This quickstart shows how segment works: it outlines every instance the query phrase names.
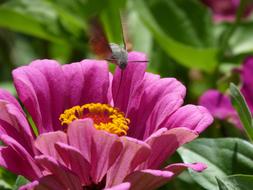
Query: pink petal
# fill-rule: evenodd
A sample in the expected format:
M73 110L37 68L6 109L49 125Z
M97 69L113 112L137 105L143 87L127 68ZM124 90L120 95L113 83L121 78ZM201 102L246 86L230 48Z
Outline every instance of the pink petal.
M36 190L70 190L69 188L65 187L64 186L61 182L62 181L57 180L57 177L53 175L47 175L49 176L45 176L39 179L39 183L37 187L36 186ZM78 187L77 189L79 189Z
M144 137L144 139L148 138L150 135L160 128L165 127L164 124L168 119L171 115L173 113L183 104L183 99L181 95L171 93L166 95L158 102L157 102L148 119L146 123L146 127Z
M71 146L67 145L63 143L57 143L56 142L55 147L67 167L70 167L71 171L72 171L78 176L81 181L82 184L88 185L91 183L90 180L90 174L91 166L87 160L82 156L81 152L75 148Z
M142 82L146 83L147 87L149 82L151 85L153 82L159 80L160 79L160 75L147 72L146 72L144 76L144 81Z
M169 171L174 173L174 177L175 176L179 175L182 171L188 168L189 168L197 172L201 172L207 168L207 165L206 165L202 163L192 163L194 164L188 163L189 164L185 163L173 163L175 164L171 164L164 168L164 170Z
M35 145L38 150L45 155L50 156L58 160L59 161L61 160L56 150L55 149L55 144L58 142L67 143L67 137L65 133L61 131L57 131L55 132L51 132L42 134L36 138Z
M192 130L190 130L186 128L176 128L168 130L166 128L162 128L156 132L149 137L149 138L144 141L151 146L151 153L149 157L149 158L139 167L144 169L149 168L155 169L160 167L163 162L167 159L175 152L177 148L186 143L191 141L197 137L198 137L198 134Z
M31 183L21 187L19 190L70 190L68 189L67 189L58 181L54 175L47 175L49 176L45 176Z
M88 103L95 102L104 103L108 103L107 95L109 87L109 76L108 65L105 61L89 60L83 60L83 61L76 63L65 65L62 68L64 72L66 79L68 82L67 86L64 87L68 90L66 102L67 100L67 109L76 105L82 105Z
M160 76L149 73L145 73L144 76L143 80L136 86L134 91L132 92L131 99L129 102L129 104L126 113L126 117L127 117L131 120L130 124L130 128L128 132L128 136L134 136L136 132L137 128L135 124L136 123L137 123L139 117L137 117L138 112L141 113L139 110L139 107L143 106L140 104L143 97L143 95L145 92L144 90L149 86L151 86L154 82L159 80L160 78ZM140 136L144 135L144 131L142 126L140 131L138 134Z
M32 155L34 155L34 146L33 148L34 135L26 119L26 117L24 113L16 104L8 102L8 101L0 99L0 134L5 134L15 139Z
M182 172L184 169L189 168L199 172L205 169L207 165L200 163L193 164L175 163L177 164L172 164L168 166L162 170L153 170L149 169L136 171L127 176L125 180L123 181L131 183L131 189L136 190L141 190L150 189L148 190L156 189L161 186L163 185Z
M109 168L113 165L120 154L121 151L123 146L122 145L118 136L116 135L110 134L106 132L102 131L97 131L97 132L94 137L94 145L95 151L93 148L92 153L92 168L91 173L92 171L92 177L94 182L98 182L101 181L106 174Z
M167 182L172 179L173 175L173 173L168 171L154 170L143 170L139 171L136 171L128 176L127 175L126 179L123 181L131 183L131 190L151 190L156 189L161 186L165 184Z
M16 174L25 176L27 179L32 180L36 179L42 175L40 168L38 167L31 156L17 141L10 137L6 135L2 135L1 134L0 139L7 147L1 147L0 150L0 165Z
M83 120L77 120L72 122L68 127L67 133L68 137L68 141L70 145L78 149L82 154L87 161L91 163L91 149L93 141L92 137L93 137L96 131L96 130L93 126L93 120L91 119L85 119Z
M201 106L189 105L185 105L187 106L184 106L179 109L173 114L171 116L166 123L165 126L170 129L173 128L179 127L183 127L194 130L195 131L199 133L200 133L208 127L213 121L213 117L212 117L207 109Z
M64 80L64 73L60 64L57 62L53 60L36 60L38 61L33 61L30 65L30 67L32 67L36 69L42 74L46 81L47 82L43 85L48 85L49 91L48 90L49 100L46 101L49 102L50 109L46 111L50 114L49 117L51 121L53 126L52 126L54 130L60 130L63 128L60 124L59 117L65 108L64 104L65 104L66 85L67 80ZM42 112L41 112L42 116L46 113ZM37 78L38 77L33 76L36 80ZM41 103L40 106L44 106Z
M147 125L147 121L152 119L152 122L157 123L161 122L173 112L179 108L182 105L185 94L185 88L180 82L173 78L166 78L162 79L151 81L145 81L143 86L139 86L139 91L136 91L134 95L132 95L127 116L131 121L130 127L128 135L135 138L142 139L144 135L146 130L151 130L147 133L151 133L152 128L157 128L160 126ZM171 110L167 113L164 112L166 108L168 109L169 106L171 106ZM157 108L159 111L160 115L157 115Z
M16 105L14 106L18 108L21 113L24 113L22 108L17 100L11 93L6 90L2 89L0 89L0 100L5 100L5 101L10 103L11 104Z
M69 143L73 146L80 150L84 157L84 158L88 160L92 166L91 171L92 178L94 182L100 182L103 178L109 169L114 163L122 149L122 144L118 136L113 134L110 134L104 131L99 131L94 128L92 120L88 119L83 119L85 120L80 120L72 122L69 126L68 131Z
M128 137L122 137L121 139L124 145L123 149L119 157L114 164L107 174L107 182L106 187L110 187L121 183L125 177L127 175L133 171L136 167L147 159L150 154L150 148L147 144L142 141Z
M16 69L13 72L14 83L19 97L22 102L32 117L40 133L51 131L54 131L53 125L56 127L60 125L54 125L51 115L53 111L51 107L51 103L50 88L48 82L49 82L44 74L39 70L33 67L29 66L24 66ZM58 64L53 61L47 60L40 60L41 64L47 66L51 64L58 68ZM54 69L50 69L50 65L48 69L50 73ZM60 91L57 96L60 94L64 94ZM55 74L56 77L61 75ZM53 79L49 81L53 83ZM65 81L61 79L60 81Z
M118 185L114 186L110 188L106 188L103 190L129 190L131 186L131 184L127 182L123 183L122 183Z
M63 186L65 189L78 190L82 190L82 186L80 181L78 177L73 173L69 170L63 166L59 164L51 157L42 155L43 156L36 156L35 158L38 163L54 175L56 180L60 182Z
M37 181L34 181L25 185L22 186L18 189L21 190L35 190L35 189L39 184L40 183L36 180ZM51 189L53 190L53 188ZM44 190L46 190L45 188Z
M141 81L143 80L146 68L146 62L132 62L135 61L147 61L146 56L142 53L134 52L132 52L128 54L128 61L129 61L127 66L126 69L122 70L119 68L117 68L114 74L112 86L112 91L114 103L114 106L119 108L119 109L125 113L126 113L129 101L130 98L132 94L136 89Z
M111 105L115 104L113 102L112 91L112 87L113 75L110 71L109 74L109 85L107 97L109 106L110 105Z
M86 103L95 102L106 103L108 102L107 97L109 85L109 74L107 64L103 61L99 61L85 60L79 63L62 66L55 61L51 60L37 60L28 66L20 67L14 70L13 73L14 83L21 100L31 115L36 125L41 133L59 130L63 130L58 117L67 109L76 105L82 105Z

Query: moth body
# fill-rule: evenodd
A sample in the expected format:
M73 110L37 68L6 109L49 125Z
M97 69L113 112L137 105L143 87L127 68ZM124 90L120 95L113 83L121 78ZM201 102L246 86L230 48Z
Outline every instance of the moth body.
M125 69L127 65L128 59L128 54L127 50L126 50L118 45L118 44L111 43L109 44L112 51L112 53L108 59L110 61L113 63L117 64L121 69Z

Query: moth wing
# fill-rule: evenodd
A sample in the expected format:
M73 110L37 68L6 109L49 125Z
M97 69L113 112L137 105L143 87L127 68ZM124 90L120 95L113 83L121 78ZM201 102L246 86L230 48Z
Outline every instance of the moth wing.
M112 53L110 46L103 28L101 23L97 17L90 19L89 24L89 29L88 34L90 38L89 42L91 49L99 58L104 59L111 57Z

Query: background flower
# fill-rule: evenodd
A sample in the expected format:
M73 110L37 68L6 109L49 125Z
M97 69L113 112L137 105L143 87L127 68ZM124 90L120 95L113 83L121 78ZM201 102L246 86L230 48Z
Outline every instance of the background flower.
M231 22L235 21L237 9L239 8L240 4L240 0L203 0L201 1L209 7L210 7L213 13L213 16L214 20L218 22L223 21L227 21ZM243 16L245 17L249 16L253 9L253 6L251 2L249 1L244 11L244 12Z
M223 94L217 90L212 90L212 89L207 91L200 97L199 104L207 108L213 116L217 118L222 120L226 120L230 122L239 128L242 129L242 124L241 126L240 120L236 112L231 103L231 101L228 95L224 94ZM242 68L238 71L236 71L240 73L241 82L242 84L241 91L244 96L249 107L252 113L253 109L253 89L252 85L253 79L252 77L253 73L253 57L248 57L244 62Z

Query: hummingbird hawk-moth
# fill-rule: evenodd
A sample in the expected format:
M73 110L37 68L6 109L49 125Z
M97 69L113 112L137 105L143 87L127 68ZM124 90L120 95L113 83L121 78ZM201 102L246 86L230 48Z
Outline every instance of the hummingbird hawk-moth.
M124 44L124 48L123 49L120 45L113 43L109 43L104 30L101 23L97 17L95 17L91 19L90 20L89 26L90 44L92 51L102 59L104 59L117 65L122 70L126 68L128 61L128 51L131 50L131 44L129 43L124 40L128 39L125 35L124 27L122 25L122 35ZM148 62L146 61L131 61L134 62Z

